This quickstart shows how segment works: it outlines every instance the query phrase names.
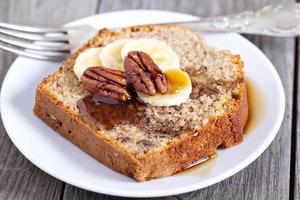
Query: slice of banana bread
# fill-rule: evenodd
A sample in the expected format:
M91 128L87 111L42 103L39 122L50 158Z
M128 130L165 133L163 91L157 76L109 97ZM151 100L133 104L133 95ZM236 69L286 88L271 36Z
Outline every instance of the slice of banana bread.
M126 28L117 32L113 32L106 29L103 29L69 59L65 61L57 72L45 78L37 87L34 111L41 119L67 139L96 159L107 166L119 172L134 178L139 181L143 181L171 175L181 170L198 159L211 156L215 154L219 146L230 147L241 142L243 138L243 129L247 121L248 109L246 90L243 68L243 64L238 55L233 55L227 51L218 51L208 46L199 35L181 26L173 25L162 25L160 26L143 26ZM73 71L74 62L79 53L90 47L102 47L115 40L124 38L152 38L162 40L172 47L179 57L182 69L189 73L193 88L189 100L179 106L159 107L148 105L129 105L125 108L121 106L108 106L102 110L94 110L94 112L103 112L110 127L95 123L81 117L78 108L83 101L89 101L84 97L89 94L78 80ZM116 120L125 111L131 119ZM134 110L134 115L128 111Z

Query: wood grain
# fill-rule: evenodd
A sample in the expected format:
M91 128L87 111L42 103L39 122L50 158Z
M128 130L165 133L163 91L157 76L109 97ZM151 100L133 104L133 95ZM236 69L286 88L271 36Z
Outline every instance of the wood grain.
M277 136L270 147L254 162L244 170L226 180L204 189L176 196L179 199L256 199L289 199L289 193L290 160L291 134L292 96L294 64L294 39L284 39L256 36L247 36L250 40L260 48L274 64L283 82L286 94L286 108L285 119L281 128ZM188 2L177 0L167 0L163 1L157 0L146 0L142 1L136 0L131 1L125 0L117 0L113 1L107 0L102 0L99 12L104 12L116 10L133 9L141 8L150 9L157 9L177 11L193 14L200 16L211 16L236 12L248 9L257 9L271 2L271 1L255 1L250 0L244 1L233 1L229 0L225 1L201 1L193 0ZM66 186L66 192L64 197L67 199L72 199L79 195L81 199L120 199L118 198L100 194L90 193L84 190L70 186ZM281 1L272 1L273 2L283 2Z
M252 10L257 9L272 2L273 3L285 3L288 1L282 0L266 0L262 1L256 0L257 1L246 0L242 1L236 0L225 0L221 1L217 0L201 0L203 1L195 0L191 0L187 1L183 0L113 0L115 1L107 0L102 0L99 12L107 12L116 10L139 9L154 9L176 11L186 13L203 17L221 15L239 12L246 10Z
M293 138L295 143L295 147L294 151L295 154L292 159L295 159L294 174L295 172L294 183L294 189L293 187L294 195L294 199L296 200L300 199L300 76L300 61L300 38L298 37L297 41L297 45L296 54L297 58L295 60L295 67L298 68L297 79L298 80L294 82L298 85L297 86L294 91L295 91L296 95L294 95L296 101L297 99L297 109L295 113L296 119L294 119L295 121L295 127L296 131L294 132L294 136Z
M39 169L32 164L17 150L8 137L1 121L0 130L0 153L0 199L59 199L62 192L64 183L50 176ZM75 0L69 1L64 1L56 0L52 1L26 0L21 1L13 0L0 1L0 21L10 22L14 23L30 25L59 25L70 20L83 17L94 13L97 4L97 0L91 0L79 2ZM2 83L4 77L15 56L10 53L0 51L0 82Z
M65 190L63 197L64 200L100 200L98 199L105 200L129 200L133 198L116 197L114 196L104 195L96 193L81 189L80 188L69 185L66 185ZM137 199L152 200L178 200L178 197L174 196L167 196L169 197L151 198L139 198Z

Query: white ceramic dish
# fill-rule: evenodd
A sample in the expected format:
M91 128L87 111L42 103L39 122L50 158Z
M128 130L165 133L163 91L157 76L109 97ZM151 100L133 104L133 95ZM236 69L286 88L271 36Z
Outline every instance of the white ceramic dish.
M135 197L150 197L171 195L199 189L216 183L238 172L255 160L268 146L274 138L282 122L285 102L282 84L273 66L263 53L251 43L240 35L233 33L202 33L208 43L220 49L229 49L233 52L240 54L245 64L245 70L247 77L255 88L253 102L263 103L259 109L255 109L254 118L258 119L248 132L243 143L232 148L220 150L215 158L200 167L182 174L141 183L113 171L93 159L56 133L35 116L32 111L36 86L44 76L48 75L57 70L59 63L41 61L18 57L10 68L3 83L1 94L1 113L3 122L9 136L18 149L33 163L44 171L57 178L68 183L88 190L111 195ZM150 23L168 21L190 20L196 17L172 12L143 10L134 10L101 14L72 22L72 24L88 23L99 28L105 26L110 27L110 25L119 26L124 25Z

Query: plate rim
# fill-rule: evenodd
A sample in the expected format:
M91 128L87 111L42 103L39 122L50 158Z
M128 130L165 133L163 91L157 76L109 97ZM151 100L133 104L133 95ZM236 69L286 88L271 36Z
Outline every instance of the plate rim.
M281 102L280 106L279 113L276 119L276 123L269 132L271 133L262 145L253 153L244 160L230 169L224 173L210 179L204 183L187 185L187 186L179 188L174 188L159 192L155 191L138 192L130 191L126 191L126 189L121 189L117 190L107 187L98 188L100 187L94 187L90 185L81 184L69 178L69 179L61 176L53 171L47 169L42 166L33 158L20 147L16 145L15 138L13 138L13 134L9 134L9 132L14 132L7 125L7 120L4 116L3 111L4 98L3 97L3 90L6 86L7 78L11 72L11 66L8 70L3 81L1 89L0 100L1 117L3 122L3 124L8 136L17 148L29 161L42 170L48 174L62 181L77 187L85 189L91 191L104 194L117 196L128 197L159 197L177 194L179 194L196 190L206 187L219 182L231 176L240 171L246 167L256 159L266 150L277 134L281 125L283 121L285 110L285 95L283 86L280 78L274 66L271 62L260 49L247 39L240 35L236 33L229 33L231 34L247 43L248 46L254 51L261 55L261 58L269 65L265 65L274 73L272 75L279 87L280 101ZM155 12L177 14L181 15L185 15L188 17L197 17L188 14L177 12L158 10L132 9L134 10L126 10L109 12L93 15L72 21L66 24L78 23L80 21L88 20L92 18L98 17L102 15L107 15L111 14L137 12ZM11 65L12 67L21 57L17 57Z

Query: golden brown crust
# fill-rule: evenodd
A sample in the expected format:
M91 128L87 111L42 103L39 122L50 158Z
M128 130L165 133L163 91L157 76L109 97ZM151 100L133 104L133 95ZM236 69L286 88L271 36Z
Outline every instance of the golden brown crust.
M47 83L59 76L64 68L70 66L79 53L88 47L101 45L101 38L106 37L111 37L116 33L103 29L92 39L78 51L71 58L64 62L63 66L54 74L45 78L37 88L34 112L45 122L64 137L97 160L114 170L134 178L139 181L143 181L171 175L183 169L188 165L202 158L211 156L215 154L219 146L230 147L243 141L243 128L247 122L248 110L246 87L243 75L243 64L238 56L228 55L232 58L232 62L236 64L240 75L240 81L237 86L238 90L237 97L231 101L232 107L231 112L217 118L212 118L208 124L192 132L188 132L177 137L168 145L163 148L159 148L142 155L135 156L115 142L98 133L96 129L90 125L82 121L78 115L74 113L54 96L47 87ZM134 27L123 29L124 32L137 31L141 30L150 31L158 27L154 26L144 26L142 27Z
M165 148L151 152L138 158L140 162L141 172L138 177L134 177L138 180L148 180L164 176L168 176L180 171L190 164L202 158L210 157L216 154L217 148L220 146L227 147L231 147L241 142L242 142L244 135L243 130L248 118L248 106L246 88L245 82L240 84L241 90L241 95L236 107L228 114L211 120L209 124L197 131L189 132L182 135Z
M61 103L53 99L49 93L43 87L39 86L36 93L36 103L34 109L35 114L39 117L45 122L52 128L81 149L87 153L91 156L100 161L107 166L121 173L131 176L132 169L136 168L138 161L124 150L125 149L120 148L107 139L96 133L95 130L88 125L72 115L65 109Z

